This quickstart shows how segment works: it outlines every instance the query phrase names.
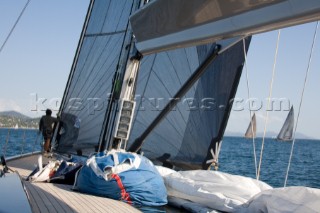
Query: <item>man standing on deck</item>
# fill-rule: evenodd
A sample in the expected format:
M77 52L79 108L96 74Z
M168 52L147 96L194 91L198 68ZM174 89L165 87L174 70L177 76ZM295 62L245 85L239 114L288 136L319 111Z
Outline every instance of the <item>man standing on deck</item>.
M44 148L45 156L49 151L50 153L50 141L53 134L53 125L58 122L58 119L54 117L51 117L52 111L49 109L46 110L46 115L42 116L39 123L39 135L41 131L45 142L44 144Z

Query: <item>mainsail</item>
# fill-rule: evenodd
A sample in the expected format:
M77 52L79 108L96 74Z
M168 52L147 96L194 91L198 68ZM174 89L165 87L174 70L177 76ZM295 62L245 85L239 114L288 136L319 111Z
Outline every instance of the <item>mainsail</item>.
M291 141L292 139L294 123L294 111L293 106L292 106L283 125L277 137L277 140L282 141Z
M146 139L141 149L145 156L152 160L157 160L167 165L177 166L181 168L207 168L205 162L212 157L210 150L215 150L215 144L220 142L223 136L231 108L232 104L232 100L235 94L241 74L244 58L243 44L240 42L217 57L210 65L203 76L196 82L185 96L177 105L161 122ZM203 61L209 56L210 51L216 44L214 44L175 50L147 56L141 65L140 74L137 86L137 92L140 96L137 103L138 106L130 140L128 145L130 146L135 139L139 137L183 84L199 65ZM246 41L247 48L250 42L250 37Z
M245 134L245 138L255 138L256 136L256 117L254 113L251 119L251 121L249 125Z
M103 144L100 148L111 148L110 143L118 107L113 97L119 92L119 87L122 83L124 69L129 58L129 52L128 48L131 44L132 36L128 22L130 14L137 8L140 1L136 0L96 0L91 2L87 19L65 92L61 108L61 123L58 136L58 144L56 151L66 153L88 155L98 150L99 144ZM206 67L203 75L191 85L191 89L180 99L178 103L150 133L139 151L152 160L177 166L181 168L205 168L209 166L205 163L212 158L211 152L222 139L232 106L232 100L235 95L240 78L245 57L243 52L247 51L250 43L251 36L243 40L246 49L244 50L242 40L220 54ZM219 45L212 43L211 44L182 48L146 56L141 61L138 79L136 85L136 106L131 133L127 148L131 146L136 139L140 137L174 95L188 80L203 62L211 56L214 49Z

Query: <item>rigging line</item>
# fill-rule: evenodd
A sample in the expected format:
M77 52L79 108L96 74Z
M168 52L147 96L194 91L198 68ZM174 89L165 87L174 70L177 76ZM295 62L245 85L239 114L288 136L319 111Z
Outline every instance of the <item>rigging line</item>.
M274 59L273 69L272 74L272 78L270 84L270 89L269 94L268 103L266 111L266 116L264 130L262 141L261 149L260 153L260 157L259 162L257 174L257 180L259 180L261 167L262 159L263 155L264 145L266 133L267 126L269 113L269 109L271 101L273 86L274 78L276 65L278 52L281 30L278 30L278 34L276 48Z
M257 166L256 149L255 140L255 136L252 123L252 116L251 107L249 103L249 110L250 120L252 136L253 147L254 157L255 169L256 179L257 177ZM251 96L250 93L249 77L247 65L247 55L245 42L245 38L243 38L243 48L245 61L244 59L244 65L246 73L246 77L247 91L248 98L249 100Z
M302 105L305 89L307 82L309 72L312 59L312 55L313 55L316 38L318 29L319 21L317 21L314 34L313 39L312 45L309 57L309 60L305 76L303 88L300 100L298 112L297 117L297 121L294 130L293 136L293 140L290 154L289 159L285 180L284 187L286 187L288 176L291 164L293 152L295 141L296 138L295 137L299 120L300 113Z
M16 21L10 31L8 35L2 45L0 49L0 53L1 53L5 45L9 39L15 28L18 23L24 12L31 0L28 0L24 7L20 13Z

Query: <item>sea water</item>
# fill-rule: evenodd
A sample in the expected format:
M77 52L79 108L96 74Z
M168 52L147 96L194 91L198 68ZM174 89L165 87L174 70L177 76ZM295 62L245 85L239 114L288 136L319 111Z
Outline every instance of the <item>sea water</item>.
M219 157L220 171L227 172L233 174L256 178L256 173L254 155L254 145L256 149L256 163L258 168L261 154L262 142L262 138L258 138L254 140L237 137L224 137L221 147L220 155ZM294 143L291 161L287 181L287 186L305 186L309 187L320 188L320 141L318 140L296 139ZM269 138L265 138L264 143L260 167L260 180L265 182L274 187L283 187L287 172L293 142L282 142Z
M42 135L38 134L38 130L32 129L16 129L12 128L10 129L4 128L0 128L0 155L4 155L7 157L9 157L41 150L41 146L43 141Z
M226 172L237 175L241 175L249 177L256 178L256 173L254 155L254 143L256 150L256 164L259 165L259 159L261 155L262 138L257 138L253 143L252 139L247 139L239 137L223 137L219 159L219 171ZM294 145L293 153L287 181L287 186L305 186L309 187L320 188L320 141L316 140L296 139ZM293 142L280 142L269 138L265 138L260 170L260 180L265 182L274 187L282 187L284 184L288 166L290 154ZM42 135L39 135L37 130L23 129L8 129L0 128L0 155L5 154L6 157L14 156L35 151L40 151L43 140Z

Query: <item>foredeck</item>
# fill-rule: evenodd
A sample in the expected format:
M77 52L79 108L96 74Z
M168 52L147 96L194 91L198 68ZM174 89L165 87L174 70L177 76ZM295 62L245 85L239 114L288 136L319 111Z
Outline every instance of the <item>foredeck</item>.
M39 212L43 213L52 212L62 213L63 212L111 212L140 212L139 210L123 202L110 199L102 197L80 193L72 190L72 186L70 185L57 184L47 183L35 183L23 180L28 194L32 210L35 213ZM22 179L26 178L35 168L37 164L37 160L39 155L32 155L27 157L21 158L7 162L9 168L17 171L21 175ZM43 158L44 163L49 160L47 158Z

